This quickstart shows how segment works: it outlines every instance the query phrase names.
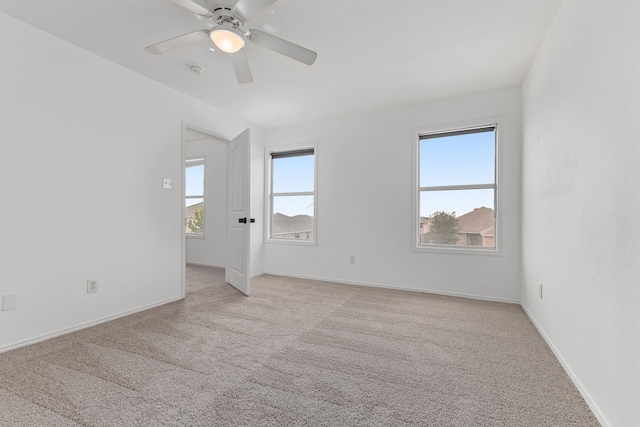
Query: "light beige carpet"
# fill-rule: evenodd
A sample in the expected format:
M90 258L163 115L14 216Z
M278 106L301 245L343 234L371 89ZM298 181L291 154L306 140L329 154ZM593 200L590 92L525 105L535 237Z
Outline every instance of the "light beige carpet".
M5 426L224 426L228 425L395 426L598 426L597 421L521 308L515 305L264 275L252 281L252 297L246 298L224 282L222 269L188 266L188 297L181 301L0 355L0 425Z

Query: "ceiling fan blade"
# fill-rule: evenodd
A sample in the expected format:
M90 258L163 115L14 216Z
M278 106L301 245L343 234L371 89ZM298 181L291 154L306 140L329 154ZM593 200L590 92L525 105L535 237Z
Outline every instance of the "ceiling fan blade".
M191 43L206 39L209 39L209 31L205 30L200 30L194 32L182 35L156 44L149 46L144 49L149 52L155 54L162 54L174 49L178 48Z
M233 54L229 54L238 82L242 84L249 83L253 81L252 75L247 58L243 49Z
M278 0L239 0L237 4L234 6L233 11L235 15L244 21L248 21L261 12L270 6Z
M293 43L264 32L257 30L250 30L248 36L249 39L254 43L298 61L311 66L315 61L317 57L317 53Z
M208 15L212 12L197 3L190 0L171 0L175 3L185 8L198 15Z

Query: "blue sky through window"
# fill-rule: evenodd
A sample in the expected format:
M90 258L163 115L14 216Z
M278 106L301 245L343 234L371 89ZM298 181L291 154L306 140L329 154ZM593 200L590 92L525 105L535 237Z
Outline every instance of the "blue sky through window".
M272 169L273 179L273 193L310 192L314 192L314 155L306 155L302 156L298 156L278 158L273 159ZM288 216L305 215L314 217L314 197L309 195L299 195L297 196L279 196L274 198L273 203L273 213L281 213Z
M273 193L294 192L314 192L314 155L307 155L305 156L300 156L280 158L273 159Z

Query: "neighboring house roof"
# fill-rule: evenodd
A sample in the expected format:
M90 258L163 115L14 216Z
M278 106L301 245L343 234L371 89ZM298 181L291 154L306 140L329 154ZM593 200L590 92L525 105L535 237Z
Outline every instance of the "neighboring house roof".
M495 218L494 217L494 210L486 207L481 207L475 209L472 211L458 217L458 222L461 228L460 233L475 233L487 236L494 235Z
M484 236L493 236L495 223L494 210L483 206L458 217L457 216L458 222L461 228L459 233L466 234L480 234ZM429 217L420 217L420 224L430 224L433 218Z
M297 215L292 217L279 213L274 213L272 220L272 233L278 233L300 231L312 231L314 228L314 218L307 215Z

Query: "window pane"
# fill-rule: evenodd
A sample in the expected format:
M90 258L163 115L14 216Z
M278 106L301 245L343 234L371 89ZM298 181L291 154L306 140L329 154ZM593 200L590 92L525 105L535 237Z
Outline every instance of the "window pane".
M186 167L185 174L185 192L186 196L200 196L204 195L204 165L198 165L196 166L190 166Z
M294 157L278 158L272 160L273 188L272 193L297 192L314 192L314 154Z
M479 190L428 191L420 191L419 243L423 245L434 244L440 244L462 246L478 246L495 248L494 189L481 189Z
M272 201L273 211L271 229L271 237L277 239L288 239L313 240L314 220L314 196L275 196Z
M421 187L479 184L489 184L495 182L495 130L484 132L424 139L420 140L419 179Z
M202 234L204 231L204 202L202 198L193 198L191 199L186 199L185 220L185 230L187 234Z
M200 205L197 207L202 207L204 199L200 197L197 197L193 198L186 198L185 201L185 207L189 208L190 207L196 205ZM187 211L189 210L188 208Z

